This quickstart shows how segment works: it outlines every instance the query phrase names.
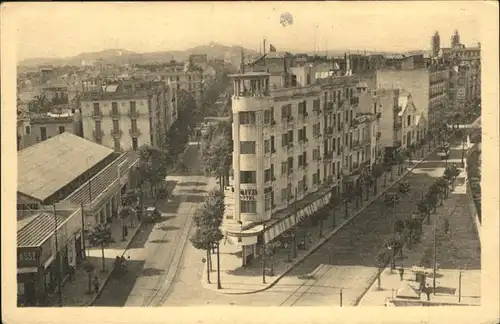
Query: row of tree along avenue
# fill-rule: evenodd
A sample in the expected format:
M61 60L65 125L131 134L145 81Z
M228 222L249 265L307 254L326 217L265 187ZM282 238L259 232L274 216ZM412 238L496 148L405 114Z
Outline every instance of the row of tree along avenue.
M384 203L386 207L392 207L393 211L392 223L393 231L392 236L385 241L377 256L377 263L379 267L377 279L379 290L381 285L380 275L384 268L390 263L392 272L396 267L395 261L397 253L402 258L404 245L411 250L414 244L419 244L425 218L427 225L431 225L430 218L431 213L435 213L437 208L443 204L443 199L447 198L455 180L460 172L456 166L453 165L446 168L442 177L438 178L429 188L427 194L423 195L422 199L416 203L416 210L412 213L410 213L408 218L404 220L395 220L394 213L394 208L402 196L409 192L410 186L409 182L400 183L398 191L387 193L385 197ZM448 232L449 220L445 217L443 221L443 226L444 232ZM436 220L434 223L434 248L436 248ZM436 263L436 252L434 249L434 274L433 278L435 279Z
M200 155L200 160L205 174L214 176L218 179L220 186L220 191L224 193L224 187L229 184L229 172L232 162L233 141L232 143L232 126L231 122L223 122L215 126L209 126L207 131L204 135L202 139Z
M213 268L211 255L216 251L217 259L217 285L218 289L222 288L220 280L220 263L219 244L223 237L223 235L220 228L222 223L225 208L223 191L214 190L209 193L205 202L201 209L197 211L194 220L196 227L195 233L191 236L190 240L194 247L197 249L206 251L206 260L204 257L203 262L207 263L207 280L210 284L210 273Z

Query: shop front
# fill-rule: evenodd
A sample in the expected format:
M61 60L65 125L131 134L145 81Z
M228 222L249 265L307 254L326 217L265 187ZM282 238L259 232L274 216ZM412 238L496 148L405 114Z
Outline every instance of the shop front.
M17 302L18 306L35 306L37 303L37 285L39 274L39 265L41 254L41 247L17 247Z

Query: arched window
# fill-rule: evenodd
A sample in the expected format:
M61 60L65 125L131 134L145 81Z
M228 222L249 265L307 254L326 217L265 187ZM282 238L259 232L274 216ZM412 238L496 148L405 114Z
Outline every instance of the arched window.
M30 126L26 126L25 129L26 136L27 135L31 134L30 133L30 129L31 131Z

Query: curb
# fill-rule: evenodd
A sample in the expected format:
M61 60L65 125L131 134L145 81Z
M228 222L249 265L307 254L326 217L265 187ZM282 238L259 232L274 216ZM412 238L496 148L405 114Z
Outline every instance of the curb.
M343 221L340 225L322 239L312 248L289 266L283 273L276 277L273 281L262 288L256 290L244 292L224 292L223 289L219 290L218 289L206 288L222 294L229 295L244 295L257 293L265 291L271 288L275 285L287 274L323 245L334 235L341 229L356 217L376 200L396 184L419 165L427 159L430 155L436 151L436 148L427 154L424 158L413 165L410 169L406 169L402 175L392 183L392 185L388 186L386 190L381 191L375 196L364 206L351 216ZM362 295L363 298L373 283L373 281ZM208 284L205 283L204 276L202 276L202 283L205 288ZM206 265L204 268L204 272L206 272ZM355 301L354 305L358 305Z
M92 306L95 302L102 292L103 289L110 278L112 273L112 269L108 275L103 282L103 283L99 289L98 293L94 295L94 296L91 301L87 303L84 305L85 307ZM135 231L132 235L130 239L127 243L122 252L120 256L123 256L128 249L128 248L139 231L143 226L144 222L141 222L139 226L136 227Z

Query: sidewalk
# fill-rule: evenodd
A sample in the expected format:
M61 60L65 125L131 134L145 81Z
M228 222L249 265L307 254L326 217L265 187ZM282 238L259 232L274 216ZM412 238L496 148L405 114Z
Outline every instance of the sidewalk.
M222 289L217 289L217 264L216 255L212 256L213 271L211 271L210 276L211 284L207 284L207 278L206 263L204 268L201 280L204 287L211 290L225 294L245 294L256 293L268 289L322 245L341 228L347 224L369 205L388 190L422 161L421 159L413 162L410 169L405 169L401 176L397 176L397 165L393 169L393 180L391 183L389 173L387 176L387 185L384 189L384 174L377 182L377 195L373 197L373 188L370 192L369 200L366 200L366 192L363 193L363 202L357 210L355 201L349 204L348 213L348 219L344 218L345 214L344 206L338 206L335 211L335 220L336 226L333 228L333 212L323 223L323 236L319 238L320 228L319 224L308 229L310 239L307 243L307 250L303 250L297 249L297 257L288 262L288 249L277 249L274 259L273 276L270 275L271 261L272 257L266 256L266 283L262 283L262 261L260 257L254 258L250 265L242 267L241 252L241 248L232 244L230 240L222 241L220 248L221 282ZM257 251L258 256L261 251Z
M122 256L128 246L139 229L140 225L137 219L133 220L133 227L130 229L130 219L128 218L123 221L129 226L128 235L125 241L122 241L122 229L121 220L112 221L111 228L112 237L116 242L108 244L110 245L104 248L104 252L105 260L104 264L106 271L102 273L102 251L100 247L89 247L86 241L86 260L83 262L89 261L96 267L91 276L92 280L96 275L99 280L100 286L99 290L101 290L109 278L116 256ZM93 292L93 285L92 288L92 293L88 294L88 276L83 267L83 263L76 267L75 280L66 280L63 285L62 290L62 296L63 306L75 307L76 306L89 306L99 296ZM51 299L57 301L57 295Z
M411 266L421 266L432 269L434 240L433 223L437 217L437 257L438 269L436 279L436 294L431 294L429 304L442 305L441 303L448 305L480 305L481 274L479 257L474 250L479 249L478 238L466 224L472 222L472 218L467 209L468 202L464 200L464 195L452 193L449 198L445 200L443 206L438 207L436 214L431 215L431 225L427 225L424 220L424 228L421 239L421 243L415 244L410 251L405 245L403 252L403 259L399 258L395 261L398 269L402 264L405 270L402 282L397 269L391 273L389 268L384 270L381 275L381 290L379 290L376 278L371 286L359 302L358 306L386 306L388 301L397 306L409 306L418 304L418 299L411 303L406 299L394 298L398 289L409 289L407 284L416 291L419 287L411 270ZM450 234L444 234L442 224L444 218L450 218ZM461 287L461 303L458 302L460 269L462 270ZM426 279L430 287L434 286L432 275ZM420 300L427 301L426 295L422 294Z

